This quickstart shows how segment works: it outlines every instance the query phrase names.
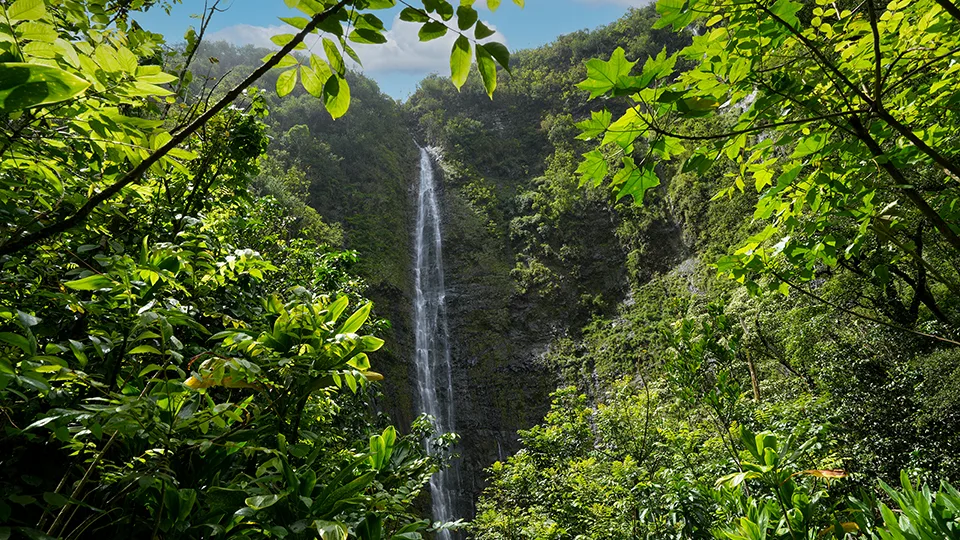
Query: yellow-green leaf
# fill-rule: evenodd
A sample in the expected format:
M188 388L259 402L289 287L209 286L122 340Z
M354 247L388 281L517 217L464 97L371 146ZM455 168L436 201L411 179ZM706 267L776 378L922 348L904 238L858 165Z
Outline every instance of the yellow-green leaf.
M282 72L277 80L276 86L276 90L279 97L283 97L289 94L294 88L296 84L298 70L295 68Z
M470 41L465 37L461 35L455 42L452 50L450 59L451 69L451 78L455 86L460 89L466 81L468 76L472 58Z
M153 354L162 355L161 351L152 346L148 345L140 345L128 351L128 354Z
M74 290L85 291L91 291L106 288L111 288L114 283L111 279L104 275L100 274L95 274L81 279L69 281L64 283L66 287Z
M46 12L43 0L16 0L7 10L7 17L12 21L23 21L36 20L45 16Z
M300 73L301 84L306 91L313 96L320 98L323 94L323 89L325 81L321 81L320 78L312 68L308 66L301 66Z
M345 114L349 107L350 101L350 90L347 81L338 76L334 75L329 77L324 85L323 94L325 107L333 119L337 119Z
M372 307L372 303L367 303L359 309L352 315L347 320L338 331L338 334L345 334L354 333L359 329L369 316Z
M323 38L323 47L326 53L330 68L341 77L343 77L345 73L345 64L341 54L335 43L331 40L327 38Z
M0 63L0 111L12 112L36 106L64 101L81 94L90 86L86 81L66 71L53 67L27 63Z

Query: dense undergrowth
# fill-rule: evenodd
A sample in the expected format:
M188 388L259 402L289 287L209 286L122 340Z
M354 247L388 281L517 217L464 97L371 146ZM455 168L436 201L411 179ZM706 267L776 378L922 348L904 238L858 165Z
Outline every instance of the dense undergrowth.
M194 62L201 37L191 29L183 46L172 47L134 22L140 10L163 8L153 2L50 2L19 0L0 4L6 22L0 30L0 117L3 127L0 211L3 241L0 278L0 538L177 538L232 537L411 539L436 526L421 517L414 503L442 459L442 452L427 456L422 441L432 430L429 420L409 418L401 433L371 406L384 376L371 366L391 326L365 296L382 281L400 282L404 264L372 273L344 243L380 242L383 253L404 248L403 219L393 222L401 241L373 235L347 217L373 214L367 205L384 204L360 192L337 191L343 158L382 168L404 192L408 139L393 148L352 144L372 130L368 122L399 114L370 81L354 75L356 119L329 130L327 144L313 140L301 121L344 114L345 72L326 72L325 101L311 96L313 78L281 104L249 84L248 74L264 65L261 56L234 57L233 86L207 68L229 47ZM330 3L300 7L318 22L343 9ZM276 84L283 74L259 81ZM341 54L331 41L330 58Z
M519 433L519 451L492 465L470 534L482 539L727 538L736 540L837 538L936 539L960 536L960 495L948 483L960 479L960 373L956 166L957 19L948 1L802 5L783 0L735 9L712 2L661 2L593 32L579 32L515 57L490 102L489 73L472 75L459 92L439 77L427 78L408 102L399 106L359 74L328 74L336 87L349 81L354 110L341 120L343 94L310 86L320 63L313 61L302 89L285 88L290 76L269 71L260 82L288 94L282 100L251 89L89 212L86 205L188 126L261 64L266 51L188 40L183 51L128 22L128 4L96 1L79 4L20 0L1 3L11 22L0 28L3 69L62 77L53 95L4 93L0 215L5 243L0 244L0 537L218 537L419 538L428 527L415 502L446 453L428 456L420 443L431 427L395 396L409 392L403 358L409 275L408 188L417 167L414 139L440 149L450 274L464 311L453 315L459 356L508 388L484 405L517 417L544 404L516 402L518 380L557 388L543 422ZM400 432L371 403L390 398ZM499 364L518 350L525 366ZM393 399L377 391L384 373Z
M471 208L513 262L514 298L528 306L526 316L552 328L539 362L563 382L543 423L520 433L522 450L492 467L473 529L478 538L814 538L844 534L881 538L943 538L957 535L956 492L939 482L957 479L957 400L948 381L960 356L953 339L959 314L951 283L956 275L957 250L918 213L906 209L882 173L867 181L839 179L808 195L766 187L748 147L779 134L722 138L714 151L713 135L747 126L761 106L779 111L772 99L711 111L727 94L702 84L717 100L700 111L672 106L687 89L667 78L649 92L675 91L659 109L640 100L635 106L661 125L661 133L634 120L602 133L626 108L641 70L660 69L697 34L693 53L676 58L677 71L695 70L707 42L716 56L699 69L721 74L736 53L748 58L752 48L735 49L739 35L723 40L702 25L676 33L652 28L659 15L651 8L633 11L611 27L564 36L553 44L517 55L513 72L490 105L475 82L458 94L429 79L407 104L426 137L440 145L456 199ZM952 220L957 193L955 180L927 160L909 173L941 215ZM636 195L640 208L628 197L617 153L650 163L657 180ZM780 135L784 150L763 156L775 179L782 162L812 153L788 148L821 126L810 122L803 133ZM920 8L903 18L916 23L922 15L941 18L933 27L942 53L949 48L948 30L958 23L937 7ZM832 170L843 146L838 141L810 160L807 170ZM570 87L583 80L612 90L601 103ZM582 64L601 49L604 61L619 46L631 63ZM868 189L876 207L866 218L858 211L856 189ZM605 172L594 175L590 154L601 138ZM840 24L867 14L852 5L836 8ZM773 217L765 209L779 196L796 209ZM798 7L803 25L827 8ZM655 144L662 132L686 134L682 145L667 135L667 148ZM661 1L661 11L672 16L689 8ZM943 64L946 85L957 85L953 69ZM796 95L798 110L821 98ZM930 272L941 272L942 281L925 282ZM709 168L695 160L704 147ZM949 148L950 127L937 148ZM886 51L907 44L882 41ZM738 21L721 10L715 20ZM901 138L886 148L909 147ZM919 493L908 481L929 486Z

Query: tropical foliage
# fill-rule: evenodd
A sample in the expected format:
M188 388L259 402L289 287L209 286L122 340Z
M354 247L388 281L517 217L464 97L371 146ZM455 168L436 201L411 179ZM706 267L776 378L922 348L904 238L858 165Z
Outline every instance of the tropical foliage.
M520 453L490 468L491 483L480 500L475 532L481 538L817 538L821 537L936 538L955 536L953 447L950 398L934 413L941 373L953 373L957 342L957 177L953 141L958 11L951 2L834 3L661 1L655 7L660 17L631 40L611 43L604 58L587 60L582 71L553 64L562 73L580 73L582 95L567 102L572 118L551 107L538 135L549 140L543 176L518 202L513 232L523 245L515 275L520 292L566 308L582 289L603 282L577 252L618 260L627 268L627 300L612 306L580 296L579 306L594 317L552 343L544 359L575 387L559 392L542 425L522 433ZM677 225L680 235L659 232L660 243L684 242L679 255L637 243L636 231L650 232L660 218ZM600 214L591 224L617 223L619 250L591 242L584 252L585 219ZM663 41L656 51L635 51L658 29L671 27L690 42ZM611 214L571 200L574 166L584 200L605 200ZM615 432L606 423L609 408L629 417ZM696 259L733 281L715 281ZM543 55L566 53L570 44L560 41ZM633 442L635 446L612 444L611 430ZM930 483L917 490L909 481L916 475ZM577 119L578 143L566 129ZM571 167L570 151L584 157ZM900 477L902 492L888 487ZM614 25L593 37L617 32Z
M351 102L344 54L360 63L349 43L383 44L383 25L373 12L395 6L394 1L286 2L305 16L284 19L297 33L274 37L279 49L228 90L197 83L190 70L217 2L201 15L201 31L189 30L182 48L169 48L162 35L145 31L135 20L142 10L168 8L168 3L146 2L16 0L0 3L4 23L0 28L0 216L0 283L0 406L4 429L0 443L0 537L233 537L418 538L431 524L419 517L413 503L440 462L426 454L420 442L431 426L422 419L407 436L368 412L373 382L383 380L367 356L383 347L383 340L370 334L389 326L373 316L362 279L355 274L356 253L341 250L342 231L302 204L303 171L266 159L268 99L252 85L275 67L277 96L290 95L296 82L335 119L343 115ZM496 86L496 65L508 66L508 54L469 5L455 9L443 0L405 9L402 18L422 23L424 41L459 31L451 62L455 82L462 80L475 57L490 94ZM308 36L322 44L325 56L296 54Z
M479 538L939 539L960 536L960 401L956 380L960 370L960 190L956 150L960 11L950 0L837 2L661 0L606 27L510 57L472 1L292 0L274 51L206 43L206 28L220 7L213 0L177 46L136 23L143 10L168 9L169 2L0 0L0 538L201 537L416 539L463 525L425 520L427 480L449 459L455 435L430 436L431 422L404 406L409 276L408 183L415 177L416 141L440 148L445 234L455 360L471 385L460 416L462 468L472 487L498 454L469 532ZM454 34L450 79L427 78L407 103L398 104L347 65L361 62L351 44L384 44L383 11L392 8L427 41Z

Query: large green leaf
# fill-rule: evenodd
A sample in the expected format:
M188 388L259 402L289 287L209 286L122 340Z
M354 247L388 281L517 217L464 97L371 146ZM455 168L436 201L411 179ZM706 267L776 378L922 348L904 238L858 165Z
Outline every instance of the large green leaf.
M638 167L632 158L626 157L623 159L624 167L615 177L612 184L622 186L617 195L618 200L628 195L633 197L637 205L641 205L646 191L651 188L660 185L660 180L650 165Z
M381 44L387 42L387 38L378 30L368 29L357 29L350 33L349 38L352 42L362 44Z
M495 63L492 56L483 45L476 47L477 62L479 71L485 88L490 98L493 99L493 94L497 86L497 72Z
M610 126L612 119L612 113L606 109L599 111L595 111L591 113L591 118L575 124L583 132L576 138L584 140L590 140L598 137L604 133Z
M347 540L347 526L341 523L319 520L315 520L314 525L318 531L319 535L322 540Z
M336 119L344 115L348 110L350 103L350 89L346 80L338 76L334 75L329 77L325 84L323 89L324 101L325 106L332 118Z
M271 506L275 504L280 500L281 496L274 494L262 495L250 497L245 500L246 505L255 510L260 510Z
M430 21L423 25L418 33L418 37L421 42L424 42L439 38L447 34L447 27L442 23L434 21Z
M367 303L350 316L337 332L340 334L347 334L356 332L368 318L372 307L372 303Z
M291 93L295 87L297 80L298 68L293 68L281 73L277 80L276 86L276 90L279 97L283 97Z
M301 66L300 71L301 82L305 90L314 97L322 97L325 80L323 81L314 69L308 66Z
M609 168L607 161L600 151L595 150L587 153L583 154L584 159L579 166L576 172L582 176L580 184L582 186L588 183L595 186L599 185L607 175Z
M343 77L345 73L345 64L341 54L335 43L331 40L327 38L323 38L323 47L326 53L330 68L341 77Z
M80 279L66 282L64 285L71 289L83 291L92 291L112 287L114 283L111 279L106 276L100 274L96 274Z
M452 50L450 59L451 69L451 78L455 86L460 89L467 80L472 59L470 42L465 36L460 36L455 42Z
M8 18L12 21L23 21L36 20L45 16L46 12L43 0L17 0L7 9L6 13Z
M420 9L409 7L402 9L400 16L400 20L408 22L413 22L422 23L430 21L430 17Z
M21 349L27 354L31 354L31 348L30 341L26 338L18 334L7 332L0 332L0 341L13 345Z
M470 6L462 5L457 9L458 27L462 30L466 30L472 27L478 20L478 12Z
M64 101L80 95L90 86L88 82L62 69L43 65L27 63L0 63L0 111L8 113L32 107Z
M612 54L609 62L598 59L592 59L586 62L587 72L587 79L576 86L589 91L591 100L614 89L623 78L628 77L636 62L630 62L626 60L623 48L618 47Z
M509 73L510 71L510 54L508 49L503 44L495 42L482 44L482 47L493 56L497 63Z
M474 33L476 39L481 40L491 36L495 34L495 31L491 29L486 25L482 22L478 22L475 26Z

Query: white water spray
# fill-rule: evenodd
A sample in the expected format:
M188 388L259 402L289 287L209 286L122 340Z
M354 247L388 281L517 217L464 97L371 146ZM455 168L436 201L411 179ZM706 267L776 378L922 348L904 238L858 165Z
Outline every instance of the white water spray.
M440 219L432 161L426 149L420 148L420 172L415 244L415 357L419 412L433 416L438 434L454 431L454 413L449 336L446 314ZM454 495L457 489L456 470L444 469L433 475L430 481L433 520L448 521L454 519ZM453 537L447 530L437 534L438 540L448 540Z

